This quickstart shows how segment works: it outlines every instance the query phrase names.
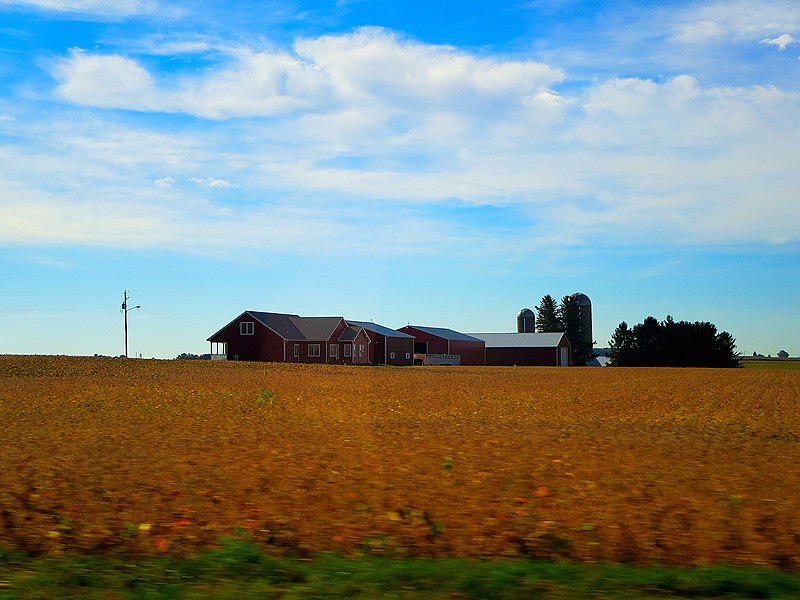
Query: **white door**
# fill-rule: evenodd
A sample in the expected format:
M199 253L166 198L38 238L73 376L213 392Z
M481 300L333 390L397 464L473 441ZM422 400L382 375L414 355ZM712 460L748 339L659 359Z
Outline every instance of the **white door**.
M560 361L559 366L569 366L569 349L564 347L560 347Z

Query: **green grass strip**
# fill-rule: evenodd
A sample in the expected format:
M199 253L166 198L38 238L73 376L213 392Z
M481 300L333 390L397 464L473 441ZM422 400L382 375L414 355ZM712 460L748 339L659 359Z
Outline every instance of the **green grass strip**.
M230 539L219 548L188 558L171 557L67 556L28 557L13 551L0 549L0 600L78 598L116 599L315 598L448 598L485 599L489 598L592 599L690 598L695 599L800 599L800 574L787 574L761 568L736 568L725 566L690 569L549 563L526 560L478 561L452 558L399 560L380 557L346 558L327 554L311 560L271 557L252 543Z

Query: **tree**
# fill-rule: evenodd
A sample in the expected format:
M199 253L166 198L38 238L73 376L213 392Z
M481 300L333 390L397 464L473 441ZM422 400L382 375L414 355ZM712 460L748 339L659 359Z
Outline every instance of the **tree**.
M564 327L558 316L559 312L555 300L549 295L545 295L536 309L537 316L536 321L536 330L538 333L557 332L564 332Z
M689 367L740 367L740 354L735 351L735 339L727 332L718 333L716 326L708 322L675 322L671 316L667 317L661 324L654 317L647 317L643 323L635 325L631 330L625 322L620 323L610 341L611 364L615 366L666 366Z
M614 366L630 366L632 361L634 350L634 337L626 322L622 321L616 328L609 343L609 348L608 355L610 359L610 364Z

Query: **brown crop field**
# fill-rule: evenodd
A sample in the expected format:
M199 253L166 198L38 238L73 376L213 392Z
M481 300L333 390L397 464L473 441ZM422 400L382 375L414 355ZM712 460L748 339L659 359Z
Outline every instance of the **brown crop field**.
M92 358L0 356L0 544L34 554L76 552L189 554L217 543L221 536L243 535L273 552L305 556L332 550L348 555L508 557L526 556L562 560L695 565L718 563L767 565L786 570L800 571L800 370L608 369L407 367L347 367Z

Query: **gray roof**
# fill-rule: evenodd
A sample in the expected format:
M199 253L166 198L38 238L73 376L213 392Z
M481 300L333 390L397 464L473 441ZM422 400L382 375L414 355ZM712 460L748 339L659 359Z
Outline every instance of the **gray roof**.
M301 318L297 315L256 311L247 311L245 312L264 325L272 330L285 339L295 339L297 340L304 339L304 336L293 320Z
M332 335L339 323L343 321L343 317L300 317L299 315L258 311L246 311L234 321L247 314L282 337L287 340L327 341ZM208 339L216 337L225 327Z
M343 321L343 317L293 317L292 321L301 332L306 340L319 341L328 340L331 336L339 324Z
M353 326L348 324L348 325L339 337L339 341L346 342L350 342L356 339L357 335L361 328Z
M557 347L565 333L561 332L554 333L472 333L471 335L486 342L486 348L552 348Z
M482 341L481 339L446 328L431 327L412 325L408 326L424 332L447 340L470 341Z
M337 327L344 319L340 317L304 317L294 314L277 313L260 311L246 311L232 323L247 314L286 340L328 341ZM353 321L345 321L347 327L339 337L339 341L351 341L356 338L360 328L381 334L387 337L413 338L413 336L371 322ZM207 339L211 340L227 327L230 323Z
M348 325L355 325L376 333L380 334L386 337L413 338L411 335L380 325L370 322L347 320Z

